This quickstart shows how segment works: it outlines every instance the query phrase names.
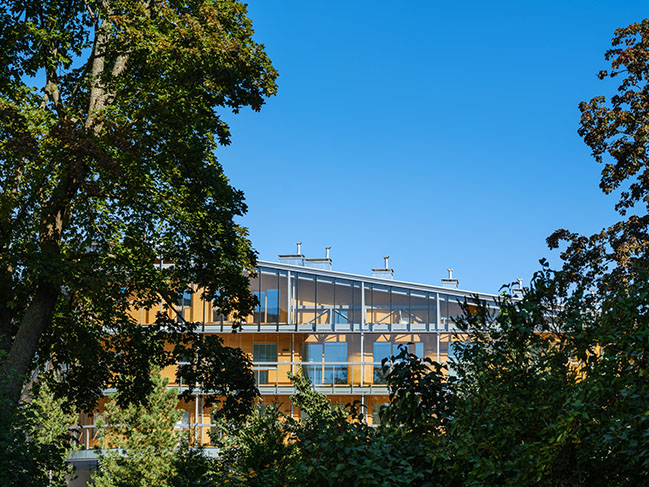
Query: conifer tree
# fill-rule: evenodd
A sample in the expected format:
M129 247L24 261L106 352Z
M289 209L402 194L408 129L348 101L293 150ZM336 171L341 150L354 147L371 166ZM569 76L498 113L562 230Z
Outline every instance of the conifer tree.
M180 438L174 427L182 415L182 411L177 409L178 401L175 390L166 388L167 380L154 370L152 377L154 387L143 405L131 404L122 406L113 398L107 402L104 420L100 424L101 432L98 473L93 477L93 486L98 487L147 487L151 486L162 487L170 486L175 473L175 458Z
M66 461L76 446L71 428L77 418L76 414L66 411L64 401L56 397L47 381L41 380L33 386L31 398L15 411L5 407L8 402L5 398L0 398L0 407L6 413L0 415L0 484L4 487L67 487L66 477L73 475L74 467Z

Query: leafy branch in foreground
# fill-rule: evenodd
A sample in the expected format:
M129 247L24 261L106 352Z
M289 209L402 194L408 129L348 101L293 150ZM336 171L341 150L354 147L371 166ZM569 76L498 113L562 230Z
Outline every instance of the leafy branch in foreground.
M230 143L230 133L220 111L259 110L267 97L276 93L276 72L262 46L253 39L253 29L244 4L235 0L205 0L146 2L132 0L0 1L0 352L0 391L16 408L28 373L44 363L66 376L57 389L84 410L92 410L104 387L118 387L122 401L137 401L153 388L148 370L176 362L181 351L164 349L164 341L193 347L201 341L195 327L173 313L178 294L188 288L202 290L201 297L237 320L251 312L255 300L248 288L248 274L254 271L255 257L245 229L234 221L247 210L241 192L231 187L214 153L218 147ZM143 329L130 313L133 308L160 309L156 323Z

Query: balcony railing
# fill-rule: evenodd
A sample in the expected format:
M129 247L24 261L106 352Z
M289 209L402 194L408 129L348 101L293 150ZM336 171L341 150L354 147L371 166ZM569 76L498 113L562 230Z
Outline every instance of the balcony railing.
M361 387L380 386L385 387L386 383L381 362L310 362L255 362L252 367L258 387L291 387L292 383L288 376L289 372L294 374L300 373L309 378L314 386L341 387Z

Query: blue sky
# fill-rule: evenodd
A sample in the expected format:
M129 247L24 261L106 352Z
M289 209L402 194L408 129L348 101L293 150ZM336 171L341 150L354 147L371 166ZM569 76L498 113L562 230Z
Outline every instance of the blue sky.
M614 221L615 196L603 196L598 187L600 169L577 133L579 117L578 102L600 94L612 95L615 85L597 80L596 73L605 67L604 54L615 29L643 19L647 12L644 2L492 2L292 1L250 0L249 9L258 41L264 43L280 75L278 92L259 113L248 111L226 117L233 131L232 146L220 149L218 156L233 184L245 192L250 212L242 219L262 260L275 260L278 253L294 253L297 240L308 257L321 257L330 245L335 270L363 274L383 265L383 255L389 255L396 279L437 285L450 266L464 289L496 293L500 286L521 276L527 283L543 256L558 265L558 252L546 249L545 238L559 227L590 234Z

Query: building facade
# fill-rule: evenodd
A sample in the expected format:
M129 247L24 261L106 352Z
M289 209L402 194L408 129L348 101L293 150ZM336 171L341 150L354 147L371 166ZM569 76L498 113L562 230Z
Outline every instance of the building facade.
M187 292L179 299L177 311L188 321L200 322L202 333L219 335L227 346L238 347L251 356L256 381L265 405L274 404L287 414L299 419L301 412L291 405L289 398L295 391L287 373L301 372L310 378L316 390L326 394L332 403L345 404L358 400L362 404L368 424L378 424L378 411L388 400L388 392L381 366L382 360L397 353L400 345L406 346L412 353L440 362L448 361L454 338L454 318L462 313L460 303L477 295L492 306L496 306L495 295L460 290L451 275L438 286L395 281L386 257L385 268L373 269L371 277L332 271L330 258L307 259L297 254L280 256L279 262L259 262L256 277L250 279L251 291L257 296L259 304L243 324L240 332L232 333L232 322L209 303L200 299L200 292ZM210 448L211 409L204 407L201 395L196 393L193 401L181 404L184 414L177 429L188 430L194 444ZM103 409L103 401L95 414L82 416L80 440L84 448L74 455L81 482L96 461L92 450L97 434L96 422ZM157 309L134 310L134 317L144 325L154 322ZM169 380L169 387L184 387L176 380L174 367L163 372Z

